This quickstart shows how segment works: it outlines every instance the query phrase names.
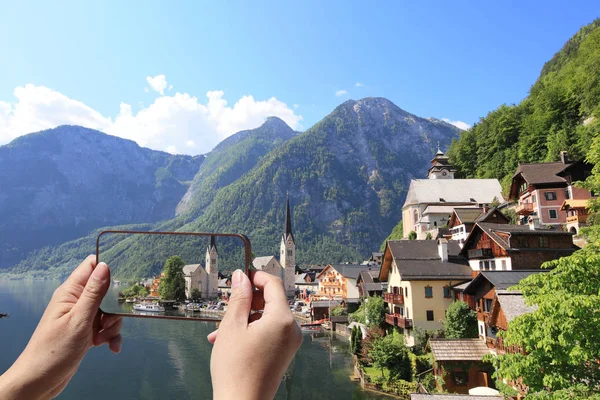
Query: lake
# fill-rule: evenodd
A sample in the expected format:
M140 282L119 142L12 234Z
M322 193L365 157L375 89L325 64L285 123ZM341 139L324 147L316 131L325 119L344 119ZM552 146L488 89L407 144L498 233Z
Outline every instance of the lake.
M123 347L120 355L113 355L106 346L91 349L74 378L58 399L174 399L212 399L209 366L212 346L206 341L206 335L215 329L215 324L206 322L153 320L125 318L122 331ZM352 372L352 364L347 338L325 333L305 333L303 343L279 388L275 399L381 399L385 398L364 391L348 379ZM55 289L61 283L50 281L0 281L0 313L11 313L9 318L0 319L0 372L4 372L14 361L25 347ZM112 287L107 295L116 300L118 288Z

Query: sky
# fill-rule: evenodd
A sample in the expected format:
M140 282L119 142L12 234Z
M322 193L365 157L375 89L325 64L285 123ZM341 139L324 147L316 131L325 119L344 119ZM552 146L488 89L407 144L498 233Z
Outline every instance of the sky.
M73 1L39 2L23 1L3 2L0 8L0 146L21 135L66 124L81 125L133 140L143 146L173 153L204 154L220 141L239 130L257 128L268 116L277 115L298 131L307 130L345 100L384 96L405 110L422 117L437 117L465 129L503 103L517 103L526 96L542 67L580 27L600 17L599 1L410 1L201 1Z

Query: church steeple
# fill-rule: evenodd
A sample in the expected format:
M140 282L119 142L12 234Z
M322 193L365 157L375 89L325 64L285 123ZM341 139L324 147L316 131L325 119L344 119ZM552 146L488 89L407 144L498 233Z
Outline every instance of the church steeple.
M219 253L218 252L216 244L216 240L215 236L211 235L210 239L210 243L208 247L207 252L209 252L214 249L215 253Z
M208 290L206 294L208 298L213 298L217 296L218 292L218 252L216 244L216 237L211 235L210 239L210 243L207 248L206 253L205 266L205 270L208 275Z
M285 225L285 229L283 235L284 240L288 240L291 236L291 240L294 241L294 239L292 231L292 224L290 207L289 198L289 194L287 194L286 197L286 208Z
M435 156L431 161L432 165L428 172L428 179L454 179L454 174L457 170L449 163L449 157L444 154L441 150L439 142L438 143L438 148L437 152Z

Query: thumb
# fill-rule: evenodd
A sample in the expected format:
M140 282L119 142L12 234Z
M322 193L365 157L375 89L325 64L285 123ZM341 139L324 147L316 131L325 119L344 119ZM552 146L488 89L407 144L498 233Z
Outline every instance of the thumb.
M81 317L92 323L99 309L101 302L109 287L110 281L110 271L108 267L105 263L99 263L93 271L86 284L73 310L82 316Z
M247 275L242 272L242 270L238 269L233 274L232 278L231 295L227 309L221 325L239 325L246 326L248 323L248 319L250 312L253 295L253 291L251 283Z

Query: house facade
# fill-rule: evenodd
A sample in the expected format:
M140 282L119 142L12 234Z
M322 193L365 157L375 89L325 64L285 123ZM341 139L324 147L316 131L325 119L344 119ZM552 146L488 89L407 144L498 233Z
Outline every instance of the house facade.
M489 270L511 270L539 268L544 262L571 255L578 247L573 244L573 234L565 231L552 229L537 229L532 225L523 225L501 224L485 222L477 222L465 242L460 254L469 259L469 264L474 272Z
M454 208L448 223L448 227L452 236L452 240L457 242L462 249L467 238L474 226L476 222L509 223L509 219L495 207L490 208L486 207L478 208Z
M387 282L387 288L383 298L387 304L386 323L398 329L404 336L409 347L417 344L414 333L416 327L426 330L434 330L441 329L446 310L453 300L451 289L454 285L471 280L471 271L466 259L458 256L460 249L458 243L440 239L439 241L427 240L399 240L387 242L379 277L379 282Z
M507 351L519 351L515 348L509 349L504 346L502 339L498 336L498 332L507 330L510 321L522 314L535 311L535 307L527 306L520 292L508 290L530 275L547 272L543 270L537 269L533 270L503 271L483 271L464 288L463 294L468 297L468 303L477 313L479 338L484 341L489 348L496 352L503 353Z
M479 207L490 204L495 201L504 202L501 185L497 179L454 179L454 167L449 163L448 158L438 149L428 173L428 179L413 179L410 184L406 200L402 208L404 238L408 238L409 233L414 230L417 234L417 239L426 239L428 231L434 238L438 236L438 230L447 224L454 208L459 207Z
M520 164L512 179L509 199L518 202L515 211L520 217L520 224L527 224L529 219L533 219L536 225L548 225L552 226L563 225L567 223L567 212L561 207L566 200L588 200L591 196L590 192L585 189L574 186L573 182L585 180L590 175L592 166L582 161L569 162L567 152L562 152L560 162Z
M346 304L351 303L358 303L360 296L360 292L357 283L361 271L379 270L379 266L375 265L356 265L345 264L341 265L329 265L320 273L315 277L318 284L318 290L314 298L333 299L342 301Z

